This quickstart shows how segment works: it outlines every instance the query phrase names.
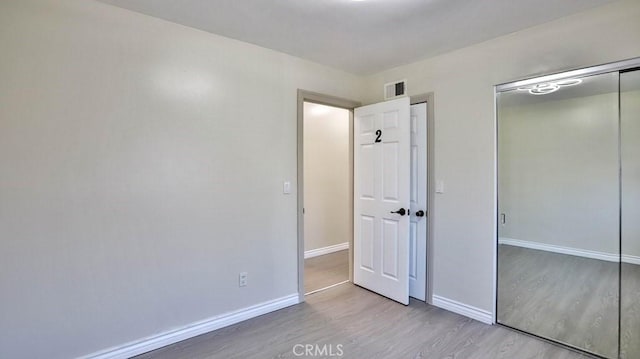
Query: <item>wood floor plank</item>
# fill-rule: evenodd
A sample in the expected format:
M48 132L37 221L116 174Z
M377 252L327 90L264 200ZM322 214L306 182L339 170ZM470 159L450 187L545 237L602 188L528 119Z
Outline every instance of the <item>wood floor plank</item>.
M585 358L585 356L499 326L492 326L413 300L405 306L348 283L308 296L307 302L240 323L139 356L139 359L164 359L183 358L188 359L227 358L257 359L272 358L300 358L293 353L295 344L342 345L343 358L366 359L422 358L435 359L445 358L468 359L542 359L551 358L564 359Z
M305 293L309 293L335 284L343 282L349 279L348 254L348 249L339 251L311 258L305 259L305 266L304 279Z

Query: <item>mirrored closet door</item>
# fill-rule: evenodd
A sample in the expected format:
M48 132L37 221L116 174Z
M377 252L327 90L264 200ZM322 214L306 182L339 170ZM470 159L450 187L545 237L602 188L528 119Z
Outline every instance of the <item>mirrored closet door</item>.
M547 339L605 358L640 358L640 71L616 71L590 75L547 77L538 82L534 80L499 88L497 95L498 135L498 264L497 323Z
M620 357L627 359L640 358L640 70L623 72L620 75L621 147L621 189L621 291L620 342Z

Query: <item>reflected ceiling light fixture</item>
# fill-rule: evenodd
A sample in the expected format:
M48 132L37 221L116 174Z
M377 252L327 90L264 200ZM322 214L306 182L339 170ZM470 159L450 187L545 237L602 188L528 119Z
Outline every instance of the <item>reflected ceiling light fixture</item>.
M527 91L531 94L536 95L543 95L551 93L558 91L562 87L574 86L582 83L582 79L564 79L559 81L543 83L539 84L522 87L518 88L518 90L523 91Z

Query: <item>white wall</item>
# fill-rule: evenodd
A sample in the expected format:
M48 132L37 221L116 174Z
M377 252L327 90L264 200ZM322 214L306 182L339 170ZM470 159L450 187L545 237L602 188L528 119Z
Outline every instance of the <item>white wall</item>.
M619 254L619 221L618 92L560 100L544 98L554 95L536 96L542 103L498 107L499 121L499 212L506 214L506 223L499 226L499 237L608 254L614 257ZM617 74L598 75L599 82L617 84ZM501 93L500 104L509 101L502 96L533 96L526 93Z
M351 214L350 209L349 162L349 110L304 102L304 205L305 209L304 222L304 229L305 251L316 249L349 242L350 233Z
M410 95L434 92L435 177L445 182L445 193L435 195L433 252L434 264L433 293L493 313L495 230L495 160L494 85L528 77L640 56L640 2L636 0L621 0L612 4L590 10L443 55L386 71L367 77L367 103L381 101L383 84L398 79L408 79L408 91Z
M0 358L68 358L95 351L296 292L296 197L282 195L282 180L296 178L296 88L301 88L357 100L367 87L369 103L381 100L383 83L408 77L410 94L435 92L435 177L445 180L446 192L435 197L434 294L491 311L493 307L494 194L494 121L493 85L530 76L640 56L640 1L624 0L434 58L384 72L363 79L278 53L88 0L4 0L0 6L0 208L0 287L3 293L0 308ZM237 273L249 271L249 287L237 288Z
M297 88L358 100L363 87L360 78L269 50L199 31L89 0L5 0L0 5L0 222L2 233L0 244L0 358L70 358L90 353L297 292L296 195L282 195L282 181L296 179L296 124ZM249 287L238 288L238 272L249 272Z

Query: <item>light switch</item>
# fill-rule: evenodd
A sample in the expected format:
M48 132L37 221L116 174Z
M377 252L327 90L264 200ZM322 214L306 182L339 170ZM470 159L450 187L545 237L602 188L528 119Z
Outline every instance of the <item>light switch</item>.
M435 192L440 194L444 193L444 181L440 180L437 180L436 183L436 187Z
M291 194L291 182L289 181L284 181L283 186L283 194Z

